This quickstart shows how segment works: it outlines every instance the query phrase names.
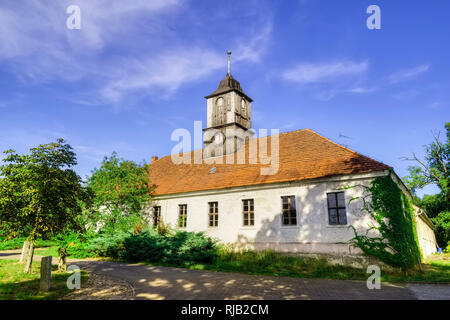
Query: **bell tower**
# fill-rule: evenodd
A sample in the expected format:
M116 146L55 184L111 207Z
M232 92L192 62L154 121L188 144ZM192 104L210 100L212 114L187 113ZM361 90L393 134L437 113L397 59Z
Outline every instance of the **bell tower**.
M204 133L204 142L205 148L210 150L209 156L218 156L236 152L247 138L251 138L252 134L249 130L251 127L251 104L253 100L244 93L239 82L231 76L230 63L231 51L228 51L228 72L224 79L222 79L216 91L205 97L207 100L207 128L203 129Z

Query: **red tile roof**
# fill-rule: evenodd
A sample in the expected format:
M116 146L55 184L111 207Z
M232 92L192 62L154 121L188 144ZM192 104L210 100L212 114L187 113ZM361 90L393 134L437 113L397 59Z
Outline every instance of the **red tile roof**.
M245 145L247 164L226 164L226 157L234 157L235 154L221 157L224 164L208 164L204 162L200 164L194 164L194 152L191 152L191 164L173 164L171 156L167 156L153 162L149 167L149 175L150 181L155 187L154 195L163 195L197 191L256 185L281 182L311 179L335 175L342 175L371 172L390 169L391 167L348 149L329 140L309 129L295 131L279 134L279 168L277 173L273 175L261 175L261 168L267 168L271 165L258 163L249 165L248 156L249 144ZM271 136L267 140L268 155L270 155ZM210 169L216 168L214 172L210 173Z

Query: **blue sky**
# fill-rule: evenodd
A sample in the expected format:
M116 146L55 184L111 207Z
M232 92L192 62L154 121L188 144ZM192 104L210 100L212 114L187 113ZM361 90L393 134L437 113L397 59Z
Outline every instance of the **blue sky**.
M167 156L176 143L170 140L171 133L178 128L193 130L193 120L206 121L206 96L215 90L226 73L226 50L232 50L232 75L241 82L245 92L253 99L252 116L253 128L278 128L282 131L310 128L330 139L363 154L393 166L400 177L406 175L409 163L399 159L414 152L423 156L423 145L431 141L433 130L444 130L444 123L450 120L450 41L449 2L444 0L429 1L331 0L266 1L261 0L231 1L191 0L112 0L28 1L2 0L0 4L0 150L12 148L25 153L29 147L63 137L76 149L79 163L76 169L83 177L100 164L103 157L116 150L125 159L148 162L153 155ZM375 4L381 8L382 30L369 30L366 26L367 6ZM66 8L73 3L81 8L81 30L68 30Z

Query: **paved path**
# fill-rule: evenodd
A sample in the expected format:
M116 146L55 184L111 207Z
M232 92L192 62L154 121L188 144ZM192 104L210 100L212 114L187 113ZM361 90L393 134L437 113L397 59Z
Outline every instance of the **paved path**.
M68 260L69 264L75 264L84 270L127 281L134 287L137 299L155 299L184 300L207 299L215 300L238 299L272 299L276 300L293 299L299 300L308 299L337 299L342 300L355 299L374 300L383 299L387 300L410 299L450 299L450 285L426 285L382 284L381 290L368 290L364 281L352 281L317 279L306 279L282 277L260 276L230 273L163 267L89 260ZM0 258L5 259L18 259L17 252L2 252ZM40 256L35 256L38 261Z

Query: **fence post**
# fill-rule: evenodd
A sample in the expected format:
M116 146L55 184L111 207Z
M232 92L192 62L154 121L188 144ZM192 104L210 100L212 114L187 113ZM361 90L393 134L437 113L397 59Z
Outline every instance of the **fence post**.
M52 260L52 256L46 256L48 257L43 257L41 260L40 281L40 290L43 291L49 291L51 287L51 276Z

